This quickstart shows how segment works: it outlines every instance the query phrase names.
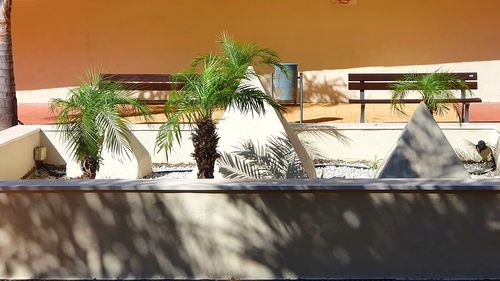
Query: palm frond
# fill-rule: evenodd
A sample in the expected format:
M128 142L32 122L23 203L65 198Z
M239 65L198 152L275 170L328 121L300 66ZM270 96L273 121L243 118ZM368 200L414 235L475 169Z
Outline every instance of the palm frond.
M282 106L276 102L268 95L257 89L250 86L244 86L240 87L238 91L234 93L231 97L230 103L243 112L243 113L254 112L260 115L261 114L265 113L265 105L267 104L276 109L282 109Z
M306 178L307 176L297 155L290 141L286 135L281 136L275 136L268 138L266 145L260 145L251 141L244 142L234 149L237 149L230 153L224 153L219 160L220 170L224 177L229 178L246 178L269 179L300 178Z
M183 88L171 94L163 110L168 121L161 128L156 140L157 147L166 148L168 153L173 147L172 141L180 141L181 135L179 129L180 122L185 121L192 123L196 123L202 120L212 120L214 112L218 110L224 110L233 105L245 113L250 112L260 114L264 113L266 103L275 108L281 109L280 105L275 102L267 95L259 90L250 86L245 86L245 82L259 74L248 70L250 66L268 66L277 65L282 68L279 62L279 58L275 52L266 48L262 48L255 44L240 43L231 38L227 33L223 33L219 42L220 52L204 54L195 58L189 68L173 76L173 80L184 84Z
M129 138L131 133L127 125L127 121L119 112L124 111L133 111L140 114L147 120L151 119L150 112L146 105L131 96L131 92L119 83L102 81L102 75L94 70L89 70L85 79L81 81L78 87L71 89L67 99L53 99L50 106L50 111L56 114L56 121L61 132L61 137L67 141L69 151L76 160L81 161L86 157L90 157L99 163L103 149L110 150L113 156L119 159L123 157L130 157L130 143Z
M181 137L180 124L179 119L172 115L165 123L161 125L157 136L155 145L158 151L164 149L169 153L173 147L174 140L180 143Z
M236 155L228 153L223 153L218 160L220 167L219 171L224 178L233 179L262 179L261 175L257 166L252 165L248 165L243 158L239 157Z
M391 85L391 98L392 108L397 112L404 113L404 100L412 91L416 91L420 94L423 101L431 112L441 116L450 110L449 104L455 97L454 91L460 90L465 93L466 96L472 96L472 92L468 88L467 83L452 73L438 69L437 71L424 75L410 74L406 75L399 81L397 81ZM452 107L460 118L460 113L454 104Z

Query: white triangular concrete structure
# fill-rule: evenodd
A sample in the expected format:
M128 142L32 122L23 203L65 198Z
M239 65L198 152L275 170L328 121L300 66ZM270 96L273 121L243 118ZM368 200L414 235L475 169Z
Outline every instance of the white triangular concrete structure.
M134 179L141 178L152 173L152 167L151 157L149 153L135 135L131 134L130 139L130 144L132 151L129 159L122 159L121 161L115 158L111 152L104 150L102 155L102 162L99 170L96 175L96 179ZM67 148L68 144L61 136L55 126L44 131L43 134L41 145L49 147L52 152L47 159L46 163L59 165L66 164L66 175L70 178L80 177L82 174L79 163L73 159ZM57 158L52 155L57 153Z
M238 163L244 166L228 165L219 160L220 170L220 176L228 177L228 171L233 171L256 168L254 164L251 168L246 158L237 155L237 151L242 152L242 146L249 143L253 144L257 149L267 149L267 153L279 151L287 151L286 155L279 156L280 160L293 161L297 164L294 168L283 171L283 176L280 178L316 178L314 164L296 135L292 130L287 122L279 111L266 104L265 107L266 113L260 115L250 112L245 114L234 108L227 109L217 126L220 139L218 149L222 156L236 157ZM249 81L242 82L246 85L254 87L264 92L266 92L261 82L256 76ZM280 144L279 149L271 151L274 146L276 149L276 143ZM243 174L235 173L241 178L245 178Z
M135 135L130 134L130 146L132 151L129 153L130 158L119 159L115 159L110 151L104 150L102 154L102 162L99 170L96 175L96 179L134 179L141 178L152 173L152 163L150 154L143 145L139 141Z
M377 174L376 178L445 178L466 179L471 177L464 166L424 103L421 103L404 129L396 145L391 151L380 168Z

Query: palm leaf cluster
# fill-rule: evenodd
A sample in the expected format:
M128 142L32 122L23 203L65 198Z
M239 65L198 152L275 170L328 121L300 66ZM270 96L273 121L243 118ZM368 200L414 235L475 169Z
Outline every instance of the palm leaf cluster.
M191 67L173 76L174 80L185 85L181 90L172 93L164 107L164 111L168 121L161 126L156 143L159 148L171 149L175 140L180 141L180 124L184 122L195 124L211 118L216 110L224 110L233 105L244 113L249 112L263 113L266 103L276 108L280 108L279 104L275 103L272 98L258 89L244 83L258 74L255 70L249 70L250 66L259 67L265 65L274 65L282 67L279 63L279 59L276 53L266 48L261 48L255 44L247 44L236 42L224 33L219 44L221 53L213 54L205 54L194 59Z
M279 63L279 59L275 52L265 48L261 48L254 44L247 44L236 42L224 33L219 43L220 53L205 54L194 59L191 67L173 76L174 81L184 84L183 88L171 94L163 109L168 120L160 128L156 141L157 148L165 148L167 152L171 151L175 141L180 142L181 134L180 126L184 121L194 126L192 136L194 151L193 155L196 161L198 169L198 178L213 178L215 161L220 156L217 152L217 146L219 138L216 132L216 120L214 120L214 112L224 110L230 107L234 107L244 113L250 112L260 114L265 112L265 105L268 104L275 108L280 108L280 105L273 101L270 96L251 85L249 81L258 75L255 69L262 66L271 65L282 67Z
M417 91L421 96L423 101L433 114L442 115L450 110L450 103L452 107L460 117L460 113L457 106L450 101L455 98L455 90L462 90L468 96L472 95L465 81L456 76L455 74L438 70L438 71L424 75L414 74L405 75L401 80L392 84L392 106L394 110L400 113L404 113L404 99L413 91Z
M56 114L56 121L64 139L67 140L69 151L76 161L90 161L94 165L93 169L98 169L103 149L109 150L115 158L129 157L130 147L129 139L131 132L127 126L128 122L120 113L134 111L148 118L149 110L146 105L131 96L130 92L119 84L111 82L102 81L102 76L94 71L89 71L86 78L78 87L71 89L68 99L52 99L50 110ZM81 163L85 173L85 166L89 163Z
M245 142L232 153L224 153L219 160L221 174L226 178L243 179L275 179L298 178L308 178L290 140L285 136L274 137L269 138L266 145L260 145L250 141Z

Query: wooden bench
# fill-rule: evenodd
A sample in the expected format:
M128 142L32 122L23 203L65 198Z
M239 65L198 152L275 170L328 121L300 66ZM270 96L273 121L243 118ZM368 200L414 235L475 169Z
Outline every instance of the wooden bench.
M127 88L136 91L169 91L178 90L182 88L183 84L172 81L172 76L169 74L103 74L102 80L105 81L118 82ZM168 100L164 99L138 99L148 105L163 105Z
M392 90L391 85L402 78L409 73L351 73L348 77L348 90L360 90L360 99L349 99L349 103L361 105L360 118L361 123L365 123L365 104L391 104L391 99L365 99L365 90ZM464 122L469 122L469 107L470 103L477 103L483 101L479 98L466 98L466 94L465 91L461 91L461 97L459 98L443 101L441 102L458 103L462 103L462 116ZM477 89L477 73L472 72L470 73L452 73L460 79L463 79L471 90ZM423 99L404 99L404 103L420 103ZM425 75L429 73L418 73L416 75ZM452 90L459 90L457 89L449 89Z

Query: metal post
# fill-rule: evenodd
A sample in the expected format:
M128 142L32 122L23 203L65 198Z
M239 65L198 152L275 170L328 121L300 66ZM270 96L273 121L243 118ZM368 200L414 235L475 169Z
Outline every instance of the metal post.
M464 122L467 123L469 122L469 109L470 105L468 102L467 104L463 104L463 106L465 106L463 118L464 118Z
M469 104L466 104L462 103L462 121L464 122L468 122L469 116L468 117ZM466 95L465 94L465 90L462 89L461 92L461 98L464 99L465 99Z
M361 103L360 118L360 123L365 123L365 105L364 103ZM365 94L364 90L360 90L360 100L363 102L364 102Z
M300 112L300 117L299 119L300 123L303 123L303 73L300 73L299 76L299 94Z

